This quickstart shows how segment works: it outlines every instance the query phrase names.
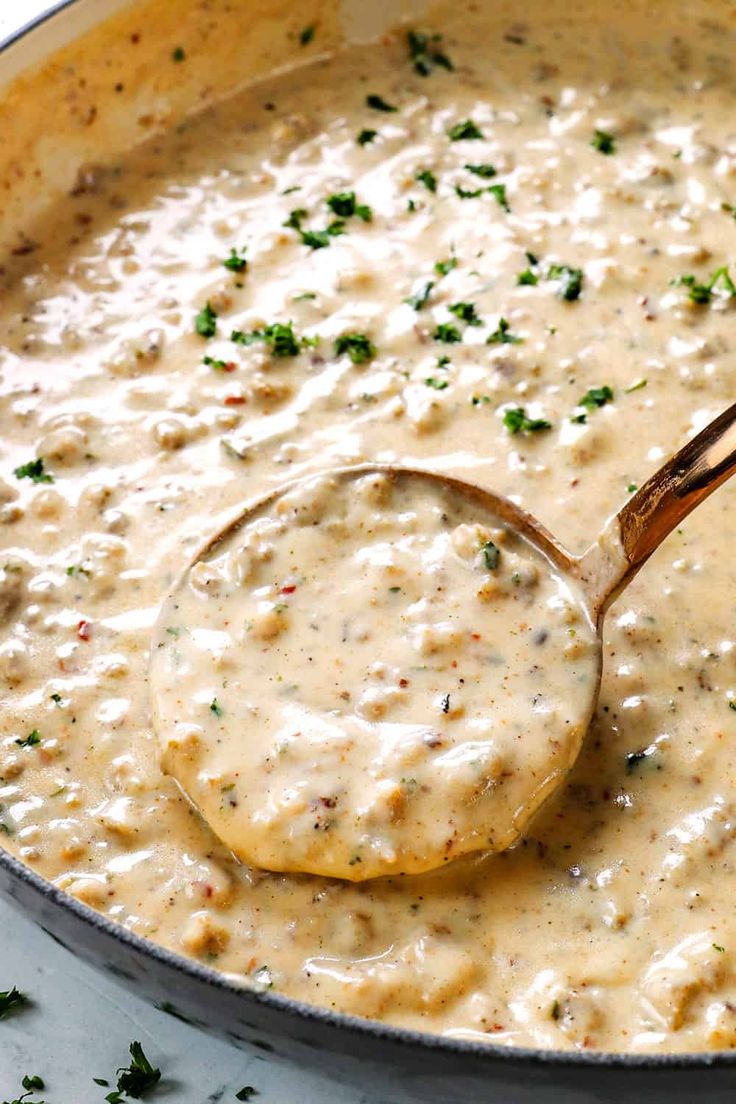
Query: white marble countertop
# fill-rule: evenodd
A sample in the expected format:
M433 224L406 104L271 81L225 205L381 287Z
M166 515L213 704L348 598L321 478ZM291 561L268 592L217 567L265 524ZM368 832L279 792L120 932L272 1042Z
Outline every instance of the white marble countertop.
M129 1065L128 1045L135 1039L141 1042L147 1057L162 1070L162 1082L148 1098L152 1104L235 1104L237 1092L246 1085L256 1089L252 1104L383 1104L298 1069L285 1068L260 1055L253 1057L178 1021L144 1003L75 958L4 902L0 902L0 992L15 987L28 995L30 1003L0 1021L0 1101L15 1101L22 1092L23 1075L39 1075L45 1081L45 1091L31 1095L28 1104L41 1098L51 1104L103 1104L110 1089L94 1084L93 1077L109 1079L114 1088L116 1068ZM0 0L0 40L50 6L49 0Z

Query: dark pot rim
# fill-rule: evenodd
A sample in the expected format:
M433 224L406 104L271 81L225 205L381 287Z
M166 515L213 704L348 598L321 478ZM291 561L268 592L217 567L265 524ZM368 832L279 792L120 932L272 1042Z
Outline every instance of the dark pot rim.
M504 1045L466 1040L407 1029L334 1011L273 992L237 985L224 974L133 933L60 889L0 847L0 866L6 869L11 878L23 883L57 909L72 915L84 926L90 927L121 945L164 966L184 974L208 988L227 992L244 1000L267 1006L293 1019L311 1021L350 1034L391 1042L400 1046L446 1052L460 1057L467 1056L506 1066L532 1066L542 1070L546 1067L593 1067L636 1071L654 1069L704 1069L715 1066L736 1066L736 1051L656 1053L621 1053L601 1051L565 1051ZM0 55L32 31L72 7L79 0L57 0L50 7L0 41Z

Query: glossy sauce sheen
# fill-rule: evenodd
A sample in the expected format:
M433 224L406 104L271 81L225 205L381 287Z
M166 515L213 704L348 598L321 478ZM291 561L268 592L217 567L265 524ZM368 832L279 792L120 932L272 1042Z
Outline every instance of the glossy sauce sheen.
M541 802L560 782L575 760L594 705L599 667L598 639L580 598L541 555L496 521L470 496L419 475L369 473L310 478L248 514L196 561L164 606L154 636L150 692L166 770L179 780L219 837L241 858L268 870L301 871L357 881L388 874L425 872L472 851L502 850L515 841Z
M677 3L656 24L620 9L572 27L539 9L520 25L461 4L418 29L439 33L454 70L430 60L428 77L416 71L402 31L240 94L104 171L91 169L38 232L36 251L7 259L3 274L2 378L0 811L7 847L51 880L134 931L286 994L390 1022L514 1044L663 1051L736 1046L736 925L733 915L736 662L733 639L735 492L727 486L675 533L613 609L605 626L603 686L595 724L567 786L543 811L526 840L502 856L460 860L433 874L354 884L312 876L267 874L236 861L160 767L145 678L158 606L198 549L249 499L328 466L379 460L432 465L514 496L572 548L582 550L635 484L733 399L733 304L726 280L698 293L730 259L736 242L733 29L717 15L702 22ZM337 214L325 199L345 191L373 215ZM266 327L293 321L294 356L268 338ZM313 250L300 233L321 233L337 218L345 231ZM210 316L213 338L195 333L194 319L209 300ZM249 266L239 273L221 263L244 246ZM368 106L365 95L379 95L394 111Z

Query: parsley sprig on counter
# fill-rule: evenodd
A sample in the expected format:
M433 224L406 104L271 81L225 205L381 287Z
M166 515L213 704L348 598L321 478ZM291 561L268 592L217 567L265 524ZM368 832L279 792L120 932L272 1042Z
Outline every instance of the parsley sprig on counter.
M138 1100L161 1080L161 1071L152 1065L144 1053L141 1043L137 1041L132 1041L129 1047L131 1061L129 1067L120 1067L116 1072L117 1083L116 1089L106 1095L105 1100L110 1104L123 1104L124 1095ZM108 1085L104 1078L95 1078L95 1083L102 1085Z
M45 1081L38 1075L30 1075L26 1074L22 1079L22 1087L25 1091L19 1096L12 1101L4 1101L3 1104L45 1104L45 1102L40 1100L30 1100L31 1096L36 1092L45 1089Z
M0 1020L4 1018L11 1012L28 1003L28 997L14 986L6 991L0 991Z

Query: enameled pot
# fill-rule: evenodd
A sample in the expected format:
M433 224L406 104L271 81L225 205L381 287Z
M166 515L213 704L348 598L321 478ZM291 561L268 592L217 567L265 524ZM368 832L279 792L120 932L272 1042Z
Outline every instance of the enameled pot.
M645 1056L543 1051L476 1044L403 1030L310 1006L274 993L239 987L216 971L143 940L59 890L0 849L0 891L58 942L170 1013L245 1048L253 1048L289 1062L307 1064L393 1104L527 1104L636 1101L659 1102L734 1101L736 1091L736 1052ZM64 82L75 82L75 65L84 68L84 49L74 55L75 44L94 31L105 38L107 21L130 8L126 0L65 0L0 46L0 185L13 178L0 207L0 249L11 248L22 216L68 185L82 163L101 160L199 104L206 95L225 93L244 73L258 77L285 61L282 35L276 48L272 29L291 14L288 0L236 0L242 35L231 58L218 53L217 75L205 81L156 73L155 34L148 23L146 38L133 63L123 55L136 44L117 38L114 57L127 76L64 98ZM371 37L405 10L418 12L421 1L360 3L355 0L326 0L319 10L326 42ZM57 67L59 94L52 102L34 103L34 76L50 63ZM12 141L2 126L3 111L21 119ZM158 0L163 23L172 11Z

